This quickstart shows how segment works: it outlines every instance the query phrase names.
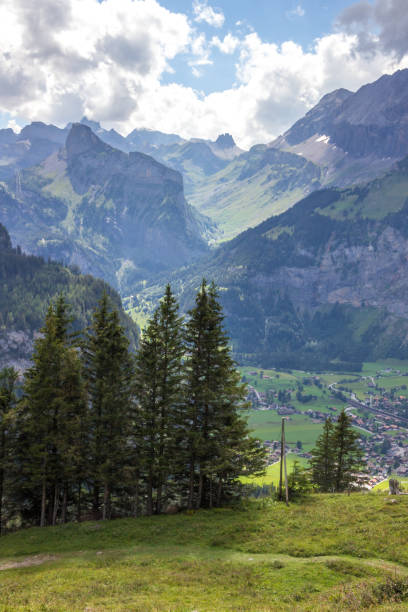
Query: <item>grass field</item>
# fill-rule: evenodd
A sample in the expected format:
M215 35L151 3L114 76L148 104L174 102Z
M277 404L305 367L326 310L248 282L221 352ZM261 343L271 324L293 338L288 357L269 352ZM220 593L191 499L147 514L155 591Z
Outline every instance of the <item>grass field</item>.
M316 439L322 430L322 424L318 423L313 423L309 417L298 414L290 415L290 420L287 420L285 425L286 439L288 445L295 446L297 441L301 441L305 451L310 450L314 446ZM279 440L281 433L281 417L274 411L263 411L251 410L249 413L248 422L254 436L258 437L262 440Z
M400 496L394 504L383 494L353 494L349 496L338 495L312 496L300 505L285 506L268 500L248 502L234 509L204 510L191 514L125 519L108 522L73 524L52 528L23 530L0 539L0 608L1 612L40 611L94 612L101 611L265 611L393 610L406 609L408 602L408 499Z
M390 478L394 478L398 480L401 484L404 490L408 492L408 478L406 478L396 475L390 475L387 479L373 487L373 491L377 491L388 492L389 488L389 480Z
M240 479L244 484L267 485L273 484L278 487L280 475L280 462L271 465L267 467L266 472L264 476L249 478L251 477L244 477ZM307 459L297 456L293 454L289 453L286 458L287 465L287 469L288 475L292 469L296 460L303 467L307 467L308 463Z

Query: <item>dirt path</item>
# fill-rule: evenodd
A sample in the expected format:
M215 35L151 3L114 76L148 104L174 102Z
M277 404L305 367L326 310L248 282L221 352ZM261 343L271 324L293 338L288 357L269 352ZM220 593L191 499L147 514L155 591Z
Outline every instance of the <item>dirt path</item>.
M54 555L37 555L28 557L20 561L13 561L2 563L0 565L0 571L4 570L21 568L40 565L48 561L53 561L58 558Z

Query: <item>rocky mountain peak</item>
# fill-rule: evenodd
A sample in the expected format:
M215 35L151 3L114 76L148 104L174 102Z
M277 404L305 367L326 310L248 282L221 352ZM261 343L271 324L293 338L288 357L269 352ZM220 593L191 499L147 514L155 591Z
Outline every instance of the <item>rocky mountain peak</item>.
M215 143L218 147L222 149L226 149L235 147L235 142L232 136L228 133L224 133L219 135L216 140Z
M11 128L6 128L4 129L0 129L0 144L11 144L17 141L17 136Z
M85 116L81 119L80 123L90 128L92 131L97 133L98 131L102 130L101 125L99 122L91 120Z
M73 123L66 140L66 148L68 159L91 151L100 152L104 150L109 150L112 148L100 140L93 132L91 128L81 123Z
M20 133L19 138L21 140L29 140L31 143L35 140L47 140L56 144L64 144L65 138L67 133L65 129L61 129L51 124L46 124L39 121L35 121L23 128Z
M318 105L328 104L327 103L339 105L346 99L353 94L353 92L344 88L340 88L335 90L324 95L320 100Z

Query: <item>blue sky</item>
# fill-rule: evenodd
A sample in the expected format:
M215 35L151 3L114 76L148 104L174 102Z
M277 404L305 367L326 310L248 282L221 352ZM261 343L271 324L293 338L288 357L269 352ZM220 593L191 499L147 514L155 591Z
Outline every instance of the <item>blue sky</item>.
M338 16L346 7L355 4L355 0L305 0L301 2L294 0L224 0L213 3L214 10L223 14L225 18L223 25L215 31L213 27L205 22L200 22L200 29L209 37L215 34L222 37L229 33L238 36L254 31L266 42L280 44L287 40L293 40L307 49L315 39L331 32ZM199 84L186 63L185 58L181 57L172 63L180 82L193 87L198 87L206 93L209 93L232 86L235 80L234 66L238 52L228 56L215 50L215 63L202 70ZM191 0L166 0L161 3L170 10L186 14L194 18L193 6ZM164 82L171 82L172 75L165 75Z
M408 21L407 0L143 0L8 0L0 2L0 126L17 130L34 119L62 126L85 115L125 134L138 127L146 127L189 137L216 138L218 133L229 131L244 148L259 142L269 142L287 129L325 94L340 87L356 90L364 84L408 65Z

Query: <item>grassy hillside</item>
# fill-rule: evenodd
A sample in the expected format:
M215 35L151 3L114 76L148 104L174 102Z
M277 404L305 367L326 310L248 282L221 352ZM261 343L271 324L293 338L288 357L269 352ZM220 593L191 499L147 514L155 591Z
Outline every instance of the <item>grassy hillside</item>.
M397 475L390 475L390 477L383 481L379 483L372 489L376 491L377 492L379 491L384 492L388 492L389 490L389 479L393 478L397 479L400 483L404 491L407 491L408 487L408 478L401 478L401 476Z
M0 540L1 599L0 611L38 610L98 611L103 610L161 611L268 610L353 610L372 609L396 610L408 606L408 538L406 527L408 516L408 499L404 497L391 504L388 497L378 494L354 494L350 496L337 495L313 496L304 504L287 507L269 501L247 503L235 509L223 509L184 514L107 522L74 524L44 529L35 528L8 535Z
M277 462L273 464L268 466L264 476L254 477L242 477L241 482L245 484L254 484L259 486L272 484L277 487L279 483L280 475L280 464L281 463ZM288 475L292 470L293 466L296 460L302 467L308 467L308 460L302 457L297 456L293 454L289 453L286 457Z
M263 145L257 145L248 152L233 160L224 168L210 176L198 177L186 186L186 196L189 202L216 222L222 233L221 240L229 240L249 227L257 225L269 217L284 212L308 193L319 188L320 170L317 166L299 156L269 148Z

